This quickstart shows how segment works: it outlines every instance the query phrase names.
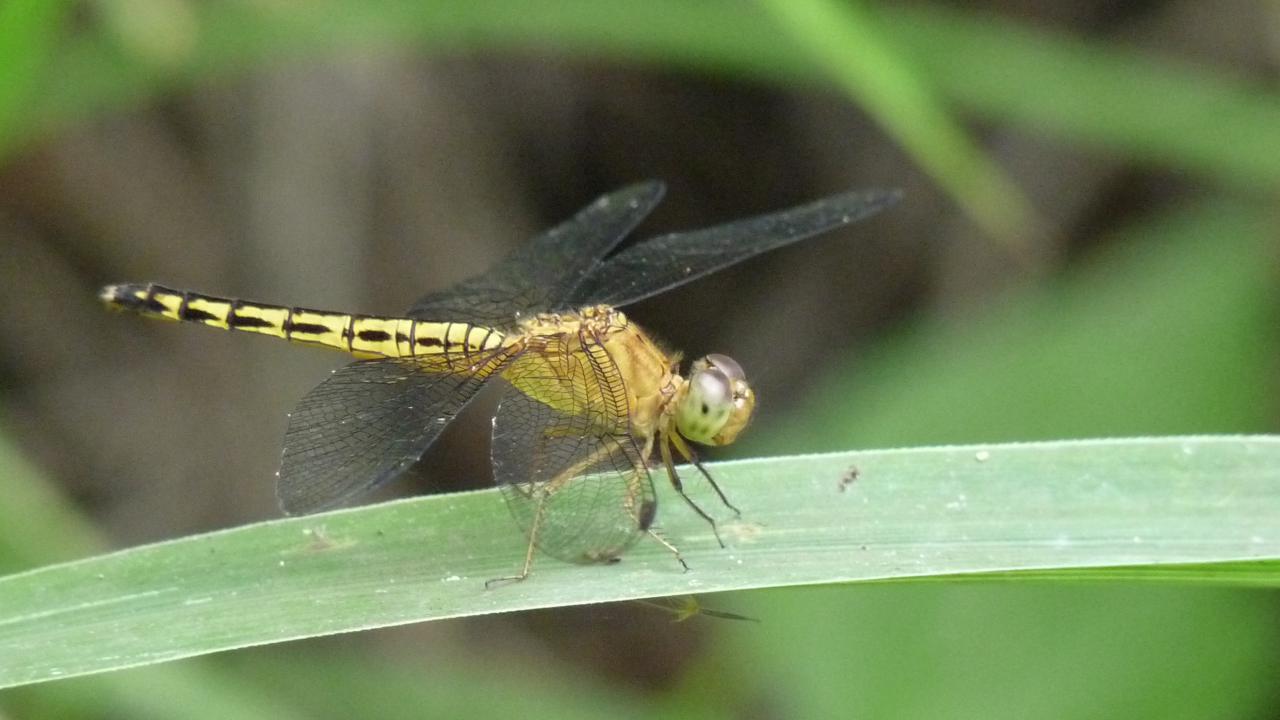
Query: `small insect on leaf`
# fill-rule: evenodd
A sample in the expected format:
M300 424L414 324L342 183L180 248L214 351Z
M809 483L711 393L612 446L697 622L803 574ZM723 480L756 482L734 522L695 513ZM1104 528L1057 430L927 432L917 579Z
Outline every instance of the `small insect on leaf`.
M842 492L846 491L848 487L854 483L860 476L860 471L857 466L851 466L841 478L838 484L838 490Z

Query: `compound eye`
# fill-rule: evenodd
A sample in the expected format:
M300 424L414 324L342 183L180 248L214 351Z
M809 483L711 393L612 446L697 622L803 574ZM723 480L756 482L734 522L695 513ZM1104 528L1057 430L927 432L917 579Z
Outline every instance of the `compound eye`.
M724 426L734 408L733 382L719 368L705 367L695 371L689 382L688 392L678 410L676 419L679 432L691 440L701 443L708 443Z
M721 354L708 354L705 359L711 366L723 372L730 381L740 381L745 380L745 374L740 364L728 356Z
M698 372L694 375L691 393L701 400L700 412L703 416L714 415L726 411L732 406L733 394L733 386L730 378L721 369L712 367Z

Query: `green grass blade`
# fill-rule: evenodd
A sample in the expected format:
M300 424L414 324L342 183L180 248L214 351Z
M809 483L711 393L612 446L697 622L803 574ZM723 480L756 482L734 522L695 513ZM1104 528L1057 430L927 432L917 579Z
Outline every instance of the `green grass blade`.
M299 716L273 699L270 692L257 692L207 664L195 662L146 669L143 673L121 673L58 685L57 692L46 692L42 686L4 694L0 717L9 711L15 717L97 718L107 715L136 718L269 718L283 720ZM0 433L0 477L3 481L4 502L0 502L0 568L6 571L80 557L106 546L87 520L76 511L4 435Z
M1221 585L1232 587L1280 587L1280 562L1270 561L1224 562L1220 563L1125 566L1105 568L1019 571L1000 573L984 573L943 577L939 576L920 578L921 581L955 580L994 581L1024 581L1029 580L1097 582L1129 581L1136 582L1169 582L1182 584Z
M541 558L527 582L485 591L484 580L510 574L519 565L524 545L495 491L431 497L260 524L148 546L0 578L0 687L151 663L237 647L415 621L533 608L724 590L1013 570L1073 569L1076 577L1089 567L1280 560L1280 437L1257 436L1062 442L825 454L726 463L715 468L747 516L721 528L730 548L718 549L708 528L664 489L663 529L682 548L693 571L682 574L669 554L653 543L643 543L615 566L573 566ZM859 478L842 488L841 480L856 465ZM697 499L711 506L706 489Z

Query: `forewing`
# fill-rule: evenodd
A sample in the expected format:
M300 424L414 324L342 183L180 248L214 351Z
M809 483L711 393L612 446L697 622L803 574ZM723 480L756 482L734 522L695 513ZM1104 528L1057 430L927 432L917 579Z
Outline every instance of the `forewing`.
M650 181L629 186L601 197L577 213L573 218L534 238L484 273L445 290L424 295L408 311L408 317L427 320L465 322L507 328L518 315L564 309L579 285L605 254L614 248L659 202L664 192L662 182Z
M517 521L543 552L570 562L601 562L620 555L651 522L656 508L653 488L641 447L632 435L626 415L617 413L610 397L616 395L618 379L585 355L556 356L553 350L542 357L525 356L503 375L508 381L494 423L492 448L494 475Z
M308 393L290 415L277 487L280 504L288 514L304 514L334 507L398 475L421 456L453 417L471 400L482 385L517 352L512 348L502 348L477 361L476 355L434 355L421 358L363 360L339 369Z
M596 267L579 287L571 300L573 306L603 304L621 306L641 300L694 280L765 252L862 220L896 203L901 196L897 191L872 190L840 194L788 210L733 222L705 229L665 235L643 241L613 256Z

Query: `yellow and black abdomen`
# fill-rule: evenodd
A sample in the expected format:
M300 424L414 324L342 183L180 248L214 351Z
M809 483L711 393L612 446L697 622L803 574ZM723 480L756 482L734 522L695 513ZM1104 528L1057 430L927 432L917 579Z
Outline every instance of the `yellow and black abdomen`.
M452 353L466 354L500 348L505 337L500 331L467 323L422 321L409 318L367 316L263 304L171 289L155 284L120 284L104 287L99 297L111 307L176 321L197 323L221 329L258 333L296 342L332 348L363 357L406 357Z

